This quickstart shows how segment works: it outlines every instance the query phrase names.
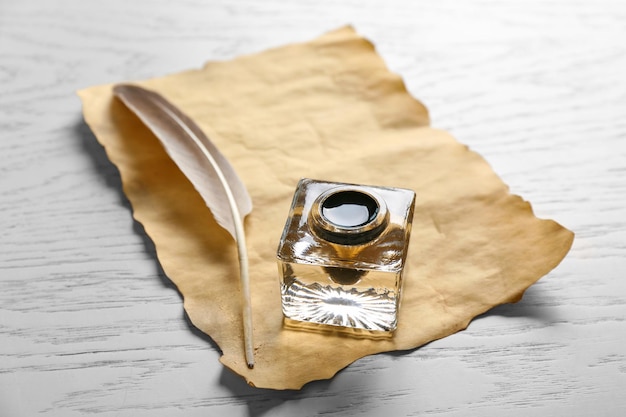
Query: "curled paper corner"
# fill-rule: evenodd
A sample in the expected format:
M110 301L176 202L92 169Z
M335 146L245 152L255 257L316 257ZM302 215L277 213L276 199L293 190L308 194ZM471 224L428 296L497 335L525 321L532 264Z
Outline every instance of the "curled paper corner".
M162 94L198 123L231 163L247 187L256 207L245 221L250 265L256 365L251 371L243 359L243 342L235 244L215 221L189 181L170 160L155 137L123 107L114 104L110 85L91 87L80 92L85 119L120 172L124 189L136 217L154 242L161 267L183 295L185 310L194 325L212 338L223 352L219 362L244 378L252 386L279 390L297 389L314 380L328 379L360 357L381 352L412 349L466 328L472 319L497 305L518 300L527 288L558 265L572 245L573 233L553 221L536 219L530 205L514 195L481 157L443 131L430 128L426 108L408 93L400 78L390 72L378 54L352 28L342 28L309 42L274 49L139 83ZM410 188L419 196L411 237L399 325L393 338L386 340L366 340L284 329L275 253L295 187L301 177Z

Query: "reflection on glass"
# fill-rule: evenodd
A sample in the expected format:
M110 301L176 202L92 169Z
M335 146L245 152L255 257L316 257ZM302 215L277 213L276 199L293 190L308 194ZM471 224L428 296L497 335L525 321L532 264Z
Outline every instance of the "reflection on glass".
M408 246L415 196L412 190L326 182L303 178L298 184L278 250L278 257L283 313L290 323L316 324L348 329L361 329L373 332L390 332L396 328L402 284L402 274Z

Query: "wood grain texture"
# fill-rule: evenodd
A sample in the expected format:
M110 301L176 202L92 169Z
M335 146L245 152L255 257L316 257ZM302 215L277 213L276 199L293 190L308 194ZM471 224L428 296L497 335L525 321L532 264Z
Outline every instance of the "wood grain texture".
M408 1L277 1L181 2L112 0L107 2L0 0L0 347L0 416L184 416L399 415L477 416L574 415L623 416L626 412L626 219L626 122L626 3L615 1ZM303 41L348 23L373 42L392 70L403 77L410 91L430 108L433 126L446 130L484 156L512 190L532 203L538 217L553 218L578 234L566 261L527 292L521 303L499 307L473 322L466 331L404 354L382 354L360 360L329 381L312 383L299 392L272 392L252 389L217 363L219 354L209 340L191 328L183 314L181 299L156 264L152 245L132 219L117 173L80 119L80 104L73 91L90 85L158 76L291 42Z

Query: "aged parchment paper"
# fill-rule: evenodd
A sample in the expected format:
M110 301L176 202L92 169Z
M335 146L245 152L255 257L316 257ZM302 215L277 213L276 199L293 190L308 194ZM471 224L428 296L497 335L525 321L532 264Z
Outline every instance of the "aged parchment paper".
M157 140L130 111L112 97L111 84L80 90L85 119L119 171L134 214L154 242L162 268L184 296L184 307L195 326L212 337L223 351L221 362L258 388L297 389L309 381L328 378L358 358L378 352L412 349L465 328L472 318L499 304L518 301L528 287L559 264L572 244L573 234L555 222L534 217L530 204L512 194L483 159L443 131L430 128L427 112L422 104L409 95L401 79L388 70L370 42L358 36L352 28L342 28L307 43L291 45L224 62L212 62L199 69L137 83L161 93L195 120L233 164L251 193L255 209L246 221L252 284L256 366L250 371L244 361L236 247L230 235L216 224L200 197L166 154ZM411 188L418 193L399 326L393 338L381 340L357 339L338 335L290 330L283 327L275 253L297 181L302 177L344 182Z

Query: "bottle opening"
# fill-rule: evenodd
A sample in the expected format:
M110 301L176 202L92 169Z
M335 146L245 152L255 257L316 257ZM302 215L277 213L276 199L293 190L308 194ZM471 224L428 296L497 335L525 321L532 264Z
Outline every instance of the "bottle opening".
M343 186L328 190L320 195L313 204L310 215L312 229L323 239L336 243L347 245L354 245L364 243L375 238L387 227L388 213L386 205L382 198L371 192L363 190L357 186Z
M373 221L378 213L379 207L375 199L369 195L361 192L347 190L349 191L340 191L329 196L322 202L321 213L328 221L340 227L353 227L362 226Z

